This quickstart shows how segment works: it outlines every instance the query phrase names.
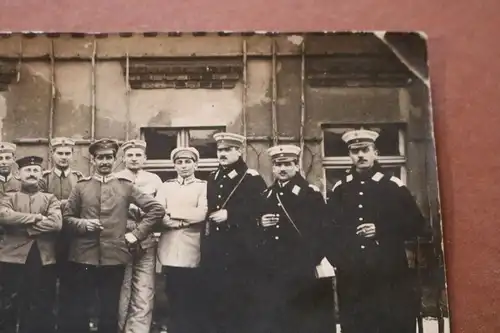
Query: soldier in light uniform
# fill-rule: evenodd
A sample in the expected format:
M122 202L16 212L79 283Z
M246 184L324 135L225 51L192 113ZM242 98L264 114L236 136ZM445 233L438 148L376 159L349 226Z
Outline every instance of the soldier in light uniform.
M127 266L120 296L119 321L120 332L127 333L134 333L149 332L152 321L152 315L154 303L155 281L156 249L157 242L151 233L145 240L138 243L132 254L132 261ZM154 197L162 184L160 176L142 169L146 160L146 142L142 140L131 140L124 143L121 148L123 152L123 160L126 168L115 174L116 177L128 179L142 191ZM129 216L127 224L127 232L134 230L144 214L136 205L131 204L129 208Z
M15 160L16 145L8 142L0 142L0 189L1 195L8 192L19 191L21 187L21 182L18 176L13 175L12 170Z
M56 275L55 271L56 255L56 236L62 226L62 218L60 208L60 203L54 195L40 192L39 187L39 181L42 175L42 157L30 156L17 160L21 182L21 191L7 193L0 202L0 224L5 228L5 236L0 242L0 263L2 270L0 277L1 292L0 297L1 312L0 317L0 332L11 333L17 332L16 326L19 321L19 332L28 333L51 333L55 331L55 320L53 311L56 297Z
M158 247L158 258L166 277L166 294L169 301L170 317L168 329L168 333L203 333L205 328L201 319L200 295L202 291L199 268L200 256L200 239L207 210L206 181L198 179L194 175L199 157L199 152L193 147L180 147L173 150L171 154L171 159L178 174L177 178L168 180L162 185L157 198L166 208L166 214L163 220L162 231Z
M126 265L133 259L130 250L136 247L138 242L145 240L149 235L153 226L163 218L165 212L163 207L150 195L143 192L128 179L123 177L116 177L112 172L118 148L117 141L109 139L101 139L90 145L89 149L96 172L91 176L81 179L73 189L63 212L64 220L68 227L77 236L72 239L69 250L70 276L69 282L73 301L69 310L68 326L63 328L62 332L73 333L88 332L89 327L88 322L89 295L97 291L99 303L96 307L100 310L98 324L98 333L114 333L118 331L118 318L120 294ZM132 231L127 231L127 221L130 205L135 203L144 213L141 220Z
M44 171L40 184L41 191L54 194L61 203L61 209L62 211L72 189L75 185L83 176L81 172L71 169L71 163L73 159L73 151L75 143L72 139L61 137L51 139L50 144L52 159L54 166L52 169ZM68 316L64 313L68 308L68 302L73 301L68 298L69 291L66 283L67 279L66 272L68 264L68 250L71 234L67 232L66 228L63 228L58 237L56 249L57 251L57 273L59 280L58 301L58 321L64 320ZM65 326L62 322L57 326Z
M245 138L241 135L230 133L218 133L213 136L217 144L218 169L210 174L207 184L208 214L206 226L201 245L201 264L203 272L203 276L206 281L203 286L206 299L207 332L228 333L240 333L249 328L249 322L256 319L251 317L252 298L250 285L254 267L252 252L254 248L253 237L256 227L256 221L260 196L266 185L263 179L256 170L248 168L241 155Z
M349 174L335 184L328 197L328 208L337 230L331 234L329 245L335 247L330 257L337 269L339 303L342 333L414 333L416 329L416 319L419 308L419 300L416 291L415 272L409 268L405 249L405 241L414 239L424 231L425 221L411 193L399 178L385 174L378 163L375 142L378 136L378 132L363 129L346 132L342 138L348 146L353 165Z
M315 268L325 255L320 248L325 222L326 205L323 196L317 187L309 183L300 175L298 163L301 149L293 145L278 145L267 150L272 160L275 182L263 192L259 220L257 251L258 265L256 272L259 278L257 292L260 301L257 305L258 312L255 317L255 333L303 333L335 332L333 293L333 287L331 283L324 288L315 276Z

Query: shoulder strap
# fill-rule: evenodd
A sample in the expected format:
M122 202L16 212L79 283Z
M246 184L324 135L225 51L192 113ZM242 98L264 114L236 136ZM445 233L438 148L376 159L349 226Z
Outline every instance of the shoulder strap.
M276 193L275 195L279 203L281 208L285 214L287 218L299 235L302 236L301 232L300 231L296 225L288 212L280 199L278 194Z
M235 192L236 190L240 185L245 177L246 177L247 173L245 172L238 182L234 187L233 189L225 200L221 207L221 209L225 209L224 208L232 196Z

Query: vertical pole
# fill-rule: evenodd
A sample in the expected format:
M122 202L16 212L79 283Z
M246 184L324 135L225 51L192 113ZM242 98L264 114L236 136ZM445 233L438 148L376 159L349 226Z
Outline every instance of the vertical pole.
M126 83L126 128L125 139L129 141L130 123L130 94L131 90L129 82L129 71L130 61L129 56L128 45L127 43L126 62L126 71L125 75Z
M54 44L53 39L50 39L50 64L51 72L50 70L51 84L50 100L49 123L49 145L54 133L53 134L54 117L57 94L56 87L55 67ZM48 153L47 164L48 168L51 168L52 164L52 158L50 153L50 149L48 149Z
M273 145L278 145L278 135L277 112L276 107L277 99L277 71L276 66L277 68L276 59L276 42L274 38L272 38L272 137Z
M242 47L243 47L243 80L242 103L242 119L243 135L246 139L247 135L246 111L247 99L247 91L248 87L247 78L247 42L245 37L243 37ZM246 161L247 151L247 142L245 139L245 146L243 152L243 157Z
M91 72L91 141L95 140L96 126L96 62L97 42L94 36L93 45L93 50L91 60L92 71Z
M300 126L299 133L300 145L301 151L299 164L302 175L306 178L304 167L304 156L305 140L304 136L305 116L306 109L305 102L305 41L303 38L301 46L301 95L300 108L301 106L300 113Z
M17 67L17 71L16 82L19 83L21 79L21 67L22 63L23 47L23 35L20 35L19 45L18 60Z

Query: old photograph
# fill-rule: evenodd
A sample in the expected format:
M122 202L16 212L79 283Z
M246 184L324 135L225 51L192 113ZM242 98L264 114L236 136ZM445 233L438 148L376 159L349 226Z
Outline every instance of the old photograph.
M1 33L0 43L0 333L371 333L450 333L450 327L431 94L431 78L427 63L427 42L424 32L370 32L284 33L264 32L66 33Z

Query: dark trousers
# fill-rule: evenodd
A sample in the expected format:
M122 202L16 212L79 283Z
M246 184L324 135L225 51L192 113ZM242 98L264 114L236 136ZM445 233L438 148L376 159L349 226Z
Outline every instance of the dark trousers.
M258 301L256 305L255 322L252 324L254 333L335 333L336 329L334 313L334 297L332 279L316 279L312 276L298 276L294 277L269 274L260 278L257 288Z
M91 307L95 307L99 310L98 323L98 333L116 333L118 330L118 312L120 292L124 277L125 265L103 266L96 266L74 263L68 263L68 287L71 291L70 297L72 301L68 304L67 314L60 331L66 333L89 333L89 316ZM93 297L97 292L97 298Z
M25 264L1 263L2 274L0 276L0 305L1 309L0 320L0 332L5 333L12 333L17 332L16 327L19 323L19 332L24 333L51 333L55 331L55 321L54 308L56 296L56 282L55 265L42 265L40 254L38 247L35 242L32 246Z
M185 268L166 266L164 268L166 285L165 289L169 305L169 320L168 331L171 333L200 333L204 331L202 320L202 309L200 303L201 288L200 273L198 268Z
M69 281L71 277L71 265L68 260L69 246L69 242L68 240L69 236L67 232L61 232L58 236L56 251L57 261L56 266L56 270L58 282L57 301L57 327L64 327L65 323L64 322L69 316L68 311L71 305L71 291Z
M338 287L340 318L342 333L414 333L416 329L416 320L418 312L419 300L414 291L413 280L409 278L393 279L380 277L375 274L365 275L350 274L343 272L338 272Z
M211 268L202 270L203 278L203 301L203 316L206 333L240 333L251 332L249 324L257 319L252 317L253 313L254 302L249 283L251 276L246 275L244 271L233 267L225 269L222 267Z

